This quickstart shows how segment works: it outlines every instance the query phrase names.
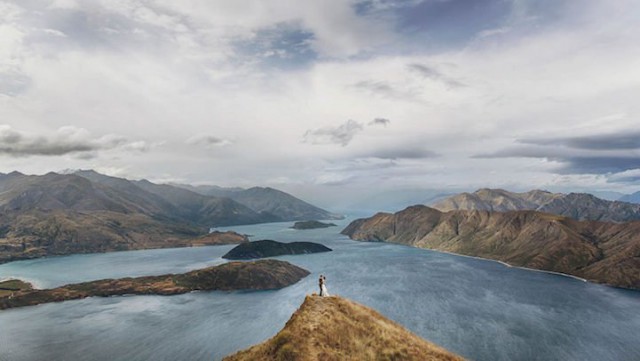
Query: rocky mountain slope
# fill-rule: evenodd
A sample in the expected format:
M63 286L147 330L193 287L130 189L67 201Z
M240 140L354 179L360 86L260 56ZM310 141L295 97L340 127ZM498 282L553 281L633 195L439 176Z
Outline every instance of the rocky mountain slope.
M456 211L444 212L424 206L413 206L394 214L379 213L369 218L355 220L341 232L353 239L365 241L383 241L503 261L512 265L570 274L596 282L622 287L640 289L640 222L619 223L592 221L579 221L566 217L533 211L492 212L488 211Z
M289 194L273 188L267 187L255 187L247 189L237 188L225 188L213 186L197 186L179 185L179 186L201 194L208 195L227 197L259 213L270 215L276 219L282 221L293 221L313 219L343 219L341 215L334 214L308 203Z
M284 261L272 260L264 260L253 262L233 262L180 274L172 274L132 278L108 279L67 285L52 289L39 290L35 289L23 288L4 297L0 297L0 309L4 309L77 299L89 297L106 297L118 295L170 295L181 294L193 291L226 290L265 290L282 288L290 285L309 275L308 271Z
M386 318L374 310L344 298L334 297L307 296L300 307L277 335L263 343L224 358L224 361L282 360L301 361L335 360L346 361L350 360L367 361L382 360L431 361L436 360L445 361L462 360L462 358L413 334L398 324Z
M432 207L444 212L454 210L483 210L503 212L517 210L533 210L561 215L580 220L589 220L621 222L640 220L640 204L634 204L625 202L604 200L587 193L572 193L566 194L535 190L523 193L517 193L499 189L488 189L484 188L471 193L463 193L444 199L433 204Z

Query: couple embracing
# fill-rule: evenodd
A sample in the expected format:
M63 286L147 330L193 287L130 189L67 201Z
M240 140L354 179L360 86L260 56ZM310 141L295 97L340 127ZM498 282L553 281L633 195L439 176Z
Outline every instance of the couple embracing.
M327 290L326 283L326 278L324 275L320 275L319 280L319 285L320 291L319 295L322 297L326 297L330 296Z

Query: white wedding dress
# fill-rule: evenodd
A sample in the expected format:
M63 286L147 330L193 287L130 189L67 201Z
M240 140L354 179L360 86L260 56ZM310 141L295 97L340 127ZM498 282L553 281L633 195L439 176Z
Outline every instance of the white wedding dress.
M321 296L326 297L330 296L327 290L326 286L327 285L323 283L321 287L320 297Z

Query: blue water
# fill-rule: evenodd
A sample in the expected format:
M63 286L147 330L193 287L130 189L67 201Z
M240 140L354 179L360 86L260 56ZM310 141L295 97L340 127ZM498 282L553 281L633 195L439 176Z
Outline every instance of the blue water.
M567 277L507 267L498 263L390 244L354 242L338 234L345 221L338 227L317 230L297 231L289 229L290 223L281 223L231 227L236 231L252 235L252 239L268 238L283 241L316 241L335 249L331 253L278 257L310 270L313 274L296 284L278 291L254 292L199 292L175 296L133 296L89 299L0 311L0 361L42 360L215 360L273 336L282 327L307 294L316 292L318 273L326 274L329 291L372 307L420 335L470 359L481 360L640 360L640 292L623 290L584 282ZM96 279L180 272L225 262L220 257L233 246L153 250L70 256L0 264L0 278L17 277L30 280L42 288Z

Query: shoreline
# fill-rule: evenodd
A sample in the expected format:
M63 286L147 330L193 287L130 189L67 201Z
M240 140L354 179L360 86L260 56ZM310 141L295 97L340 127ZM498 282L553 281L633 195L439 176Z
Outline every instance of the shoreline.
M599 283L587 280L578 276L563 273L555 271L552 271L512 265L504 261L486 258L455 253L448 251L438 250L419 247L415 247L441 253L458 256L499 263L508 268L513 268L525 270L562 276L575 279L583 282L587 282L597 284L605 285L617 288L628 289L626 288L613 286L605 283Z

